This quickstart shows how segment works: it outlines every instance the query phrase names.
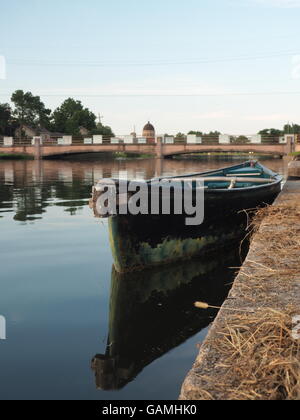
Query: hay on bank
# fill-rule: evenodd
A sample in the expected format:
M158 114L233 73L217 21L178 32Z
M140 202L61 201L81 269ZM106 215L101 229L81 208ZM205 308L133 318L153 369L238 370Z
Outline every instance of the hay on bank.
M235 316L223 326L213 343L213 347L217 348L222 360L215 367L217 375L208 378L202 377L203 381L209 381L209 389L200 389L200 399L215 399L208 390L213 388L213 394L224 393L224 388L232 400L295 400L300 399L300 342L294 339L292 335L292 318L293 312L283 313L270 309L266 309L255 314Z
M199 399L267 400L300 400L300 343L293 334L293 317L300 315L300 266L300 203L292 194L285 202L259 210L251 224L253 239L249 255L235 283L231 296L220 313L215 327L207 342L205 348L196 365L197 372L196 377L197 384L195 396ZM241 314L228 311L229 308L241 308ZM242 310L249 308L253 310L247 314Z
M251 236L255 236L255 242L262 245L256 247L256 264L262 268L261 273L262 277L266 277L267 271L271 274L277 273L277 276L289 277L291 275L297 275L300 271L299 261L300 253L300 204L299 200L291 199L287 203L275 206L271 206L258 210L250 225ZM250 265L255 263L248 259Z

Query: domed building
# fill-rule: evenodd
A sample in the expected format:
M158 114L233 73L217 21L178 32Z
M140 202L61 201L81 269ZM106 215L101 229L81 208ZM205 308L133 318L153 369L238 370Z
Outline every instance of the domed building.
M143 137L147 138L148 139L155 139L155 129L153 125L149 122L145 125L145 126L143 130Z

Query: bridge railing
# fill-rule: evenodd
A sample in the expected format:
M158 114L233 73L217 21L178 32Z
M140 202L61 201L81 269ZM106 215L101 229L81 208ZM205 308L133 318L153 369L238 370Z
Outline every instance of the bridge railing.
M220 145L224 146L235 145L239 146L244 145L254 146L267 145L283 145L287 144L289 136L293 138L295 143L300 144L300 136L287 135L282 137L266 136L254 136L253 138L244 136L212 136L204 135L201 137L193 137L189 136L179 137L174 136L160 137L163 144L186 145L209 145L213 146ZM45 138L41 137L42 144L45 146L76 146L80 145L88 147L94 145L115 145L119 144L134 145L152 145L157 143L158 139L133 138L129 139L124 136L113 137L107 136L65 136L63 137L49 137ZM24 138L0 137L0 147L26 147L34 145L35 141L35 138Z
M32 138L21 138L5 137L1 137L0 135L0 147L7 147L20 146L24 147L29 146L32 144Z
M71 137L71 141L70 143L66 142L65 145L61 140L65 138L63 137L58 137L56 138L52 137L51 140L55 145L62 145L75 146L82 145L87 146L97 144L97 145L106 144L111 144L111 139L113 139L109 136L98 136L88 135L86 136L65 136L67 137ZM97 141L96 142L95 137L101 137L101 139ZM43 144L48 145L49 143L50 142L46 140Z
M261 144L264 145L268 145L285 144L287 140L283 137L278 137L268 136L260 137L256 136L253 140L244 136L221 136L219 137L215 136L211 136L203 135L205 136L191 138L190 136L186 137L175 137L169 136L161 139L164 144L171 144L178 145L182 144L197 145L244 145L257 145Z
M34 139L30 138L14 138L13 141L13 145L16 146L28 146L32 145L32 140Z

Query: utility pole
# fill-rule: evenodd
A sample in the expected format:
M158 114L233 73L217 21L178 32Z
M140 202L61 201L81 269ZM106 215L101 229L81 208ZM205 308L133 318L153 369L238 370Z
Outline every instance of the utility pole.
M99 124L103 125L102 124L102 118L104 118L103 115L102 117L100 113L98 114Z

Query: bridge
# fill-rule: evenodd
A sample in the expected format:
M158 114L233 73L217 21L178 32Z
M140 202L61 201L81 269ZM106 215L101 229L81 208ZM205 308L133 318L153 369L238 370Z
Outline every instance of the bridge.
M206 153L243 153L264 154L280 156L284 156L296 151L300 151L300 143L298 143L293 135L287 135L282 143L279 138L275 140L264 141L260 143L221 143L216 139L212 141L207 141L200 144L191 144L185 138L171 143L165 143L164 139L160 137L151 141L147 141L143 144L132 142L130 145L120 141L116 142L115 138L103 140L100 144L91 143L85 144L83 139L74 141L69 137L69 144L59 144L54 140L50 142L43 142L41 138L37 137L32 140L21 141L14 139L7 140L0 144L0 153L30 155L38 159L89 153L120 153L144 155L152 155L157 158L162 158L185 154Z
M264 154L274 155L279 156L283 156L291 153L292 149L286 144L225 144L195 145L185 144L179 145L173 144L175 145L162 145L162 156L165 157L185 154L202 153L250 153L263 155Z

